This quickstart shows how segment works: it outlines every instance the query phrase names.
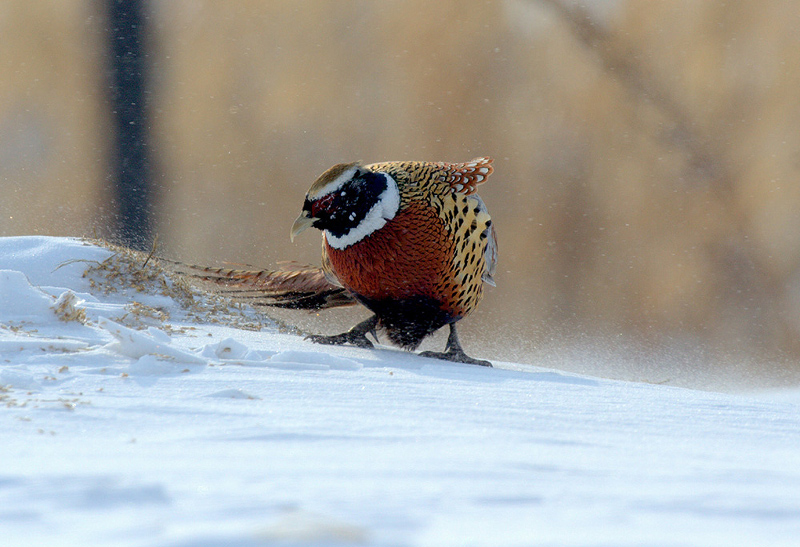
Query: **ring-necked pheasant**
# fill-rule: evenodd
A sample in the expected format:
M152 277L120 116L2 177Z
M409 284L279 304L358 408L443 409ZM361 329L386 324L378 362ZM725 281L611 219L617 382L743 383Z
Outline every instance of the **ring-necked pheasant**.
M362 166L358 163L340 164L325 171L308 190L301 213L291 228L291 239L310 226L323 230L322 267L280 271L252 271L205 268L203 278L232 287L240 297L249 296L266 305L294 308L317 309L360 303L375 314L343 334L331 336L313 335L309 339L322 344L352 344L363 347L373 347L366 335L381 329L393 343L409 350L415 349L424 338L445 325L451 329L444 352L422 352L424 356L488 366L489 362L471 358L464 353L457 336L456 323L475 309L482 298L484 282L494 285L492 278L497 260L496 236L489 214L475 188L492 173L491 158L478 158L466 163L423 162L387 162Z

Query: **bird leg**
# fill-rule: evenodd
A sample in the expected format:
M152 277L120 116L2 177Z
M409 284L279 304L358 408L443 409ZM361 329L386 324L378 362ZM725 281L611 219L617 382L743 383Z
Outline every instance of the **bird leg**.
M429 351L421 352L420 355L424 357L434 358L463 363L475 365L492 367L491 362L472 358L465 354L462 348L457 335L455 323L450 323L450 333L448 337L445 352L435 352Z
M372 348L373 344L366 336L367 333L371 333L377 338L375 330L378 322L378 316L374 315L353 327L348 331L344 333L336 335L308 335L305 339L319 344L336 345L352 344L358 347L367 348Z

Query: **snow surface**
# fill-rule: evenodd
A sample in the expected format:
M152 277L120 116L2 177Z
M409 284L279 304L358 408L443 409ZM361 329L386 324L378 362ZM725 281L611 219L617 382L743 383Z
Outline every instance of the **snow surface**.
M435 361L387 348L371 350L314 346L247 309L189 293L150 264L145 267L99 246L71 238L0 238L0 538L2 545L91 546L95 545L192 547L277 545L566 546L800 545L800 391L786 391L746 396L584 377L527 365L500 363L493 369Z

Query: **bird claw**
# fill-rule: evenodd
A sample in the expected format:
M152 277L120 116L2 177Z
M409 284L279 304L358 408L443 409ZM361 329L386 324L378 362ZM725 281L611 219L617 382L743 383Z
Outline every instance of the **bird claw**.
M488 361L471 358L462 351L456 351L451 350L444 352L423 351L419 355L423 357L439 359L455 362L488 367L493 368L493 365Z
M455 323L450 323L450 331L444 352L437 352L429 351L421 352L420 355L424 357L439 359L455 362L494 368L491 362L472 358L465 354L458 339Z
M372 348L374 347L371 341L367 339L366 334L371 333L377 338L375 331L378 321L377 316L373 316L355 326L348 331L337 335L309 335L304 338L318 344L333 345L338 345L351 344L357 347L364 348Z

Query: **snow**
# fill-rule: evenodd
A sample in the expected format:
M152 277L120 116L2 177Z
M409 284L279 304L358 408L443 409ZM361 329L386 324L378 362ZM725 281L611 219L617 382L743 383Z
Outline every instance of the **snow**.
M2 545L187 547L284 545L559 546L798 545L800 527L800 390L745 394L718 393L581 376L528 365L501 362L493 369L434 361L386 347L370 350L313 345L251 310L197 294L153 265L88 242L61 237L0 238L0 521Z

